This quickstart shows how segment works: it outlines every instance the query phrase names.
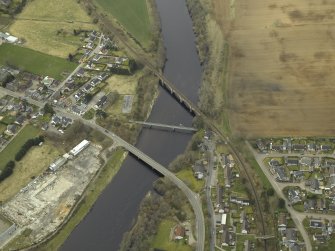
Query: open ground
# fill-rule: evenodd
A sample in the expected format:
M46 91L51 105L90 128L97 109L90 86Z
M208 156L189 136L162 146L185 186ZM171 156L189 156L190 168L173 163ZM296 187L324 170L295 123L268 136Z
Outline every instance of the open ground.
M229 71L229 98L228 103L230 124L235 134L242 134L248 137L259 136L290 135L331 135L335 133L334 123L335 119L333 109L335 90L333 83L335 76L334 66L335 50L335 31L334 27L335 3L331 1L315 0L280 1L256 0L228 1L229 6L220 0L212 0L215 12L216 21L221 27L230 46Z
M24 229L23 234L16 237L9 246L15 250L27 246L40 241L55 231L71 211L71 209L78 200L85 189L101 165L98 155L100 151L100 147L92 145L80 153L80 156L72 160L69 160L67 164L55 172L45 172L33 180L16 195L1 207L1 213L9 219L17 224L20 228ZM24 234L28 229L30 234Z
M62 57L67 57L69 53L73 53L82 43L80 36L74 36L73 33L74 29L79 30L89 30L98 29L97 26L92 23L92 19L87 15L85 11L76 0L57 0L49 1L39 0L29 1L29 2L22 12L16 17L16 21L11 25L9 29L12 34L25 39L25 46L51 55Z

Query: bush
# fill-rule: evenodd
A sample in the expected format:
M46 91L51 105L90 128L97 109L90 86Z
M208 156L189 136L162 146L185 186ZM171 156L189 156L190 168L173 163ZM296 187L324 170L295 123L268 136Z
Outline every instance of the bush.
M0 182L4 180L8 177L13 173L13 169L15 168L15 162L11 160L11 161L8 162L5 167L2 171L0 175Z
M44 142L44 137L42 136L40 136L35 138L27 140L26 142L17 153L15 156L15 160L18 161L20 161L30 149L31 147L39 145L42 142Z

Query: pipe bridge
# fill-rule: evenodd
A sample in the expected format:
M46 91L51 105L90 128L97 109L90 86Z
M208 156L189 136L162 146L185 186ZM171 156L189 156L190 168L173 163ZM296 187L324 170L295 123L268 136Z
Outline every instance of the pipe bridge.
M175 131L180 132L195 132L198 130L195 128L191 127L187 127L180 125L181 126L163 124L159 123L146 122L142 121L136 121L130 120L131 123L134 123L142 125L149 128L155 128L159 129Z

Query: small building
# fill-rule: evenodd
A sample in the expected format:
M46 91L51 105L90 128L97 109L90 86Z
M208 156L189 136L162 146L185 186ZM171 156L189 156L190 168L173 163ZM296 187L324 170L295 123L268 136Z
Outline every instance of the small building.
M331 149L333 148L329 145L321 145L320 147L320 151L325 151L325 152L333 150Z
M278 217L278 231L285 231L287 226L287 218L286 213L280 213Z
M47 76L41 81L42 83L43 84L48 87L52 85L54 81L54 79Z
M174 240L180 240L184 238L185 236L185 228L183 226L179 225L177 225L174 229Z
M94 109L100 109L106 104L108 99L106 95L104 95L96 104L94 107Z
M310 219L310 228L323 228L323 222L320 220L314 219Z
M200 180L203 179L205 171L205 169L203 165L202 165L200 161L197 161L193 167L194 176L198 179Z
M26 116L24 115L20 115L16 118L15 123L15 124L20 125L22 125L24 122L26 118Z
M108 72L104 72L102 73L98 76L98 79L101 81L103 81L108 78L110 74Z
M227 216L228 215L224 213L224 214L221 215L221 225L226 225Z
M290 246L296 243L297 241L297 233L296 229L292 228L287 228L285 232L286 235L283 242L285 246Z
M9 124L11 125L8 125L6 130L5 132L6 134L11 136L15 134L16 134L16 133L18 129L18 125L14 124Z
M52 163L50 164L49 169L54 172L56 171L62 166L66 163L67 159L63 157L61 157L57 159Z
M70 151L70 154L74 156L75 157L83 150L89 146L90 142L86 140L84 140L81 142Z

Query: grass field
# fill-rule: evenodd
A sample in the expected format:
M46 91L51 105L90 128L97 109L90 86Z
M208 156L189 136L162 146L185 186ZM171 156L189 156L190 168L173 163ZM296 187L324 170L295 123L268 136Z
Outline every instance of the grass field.
M192 249L191 247L185 244L183 240L179 241L170 241L169 236L170 238L170 233L171 229L177 224L175 222L168 220L164 220L160 223L158 231L151 245L151 247L164 250L183 251L191 251Z
M289 135L333 135L335 131L333 126L335 119L332 108L335 91L333 84L335 77L333 66L335 55L335 31L329 24L334 20L335 5L329 1L316 0L312 2L303 0L291 1L287 0L281 1L247 0L226 2L219 0L210 0L212 3L216 21L220 26L230 46L229 70L229 114L230 124L235 134L241 134L249 137L262 136Z
M111 13L124 27L127 31L133 35L142 45L147 46L150 41L151 37L151 27L148 9L147 0L95 0L107 13Z
M35 74L44 76L47 75L57 79L61 79L63 78L61 74L64 72L71 72L76 68L76 64L61 58L44 54L30 49L14 45L8 44L2 44L0 47L0 65L10 64L15 66L22 70L24 70Z
M69 53L73 53L83 43L78 36L73 36L73 29L77 30L81 29L86 30L98 30L98 26L93 24L91 19L82 8L80 4L75 0L55 0L51 1L39 0L29 1L29 2L22 12L16 17L16 21L10 26L9 31L15 35L26 40L25 46L35 50L37 50L47 54L66 58Z
M17 152L26 141L31 138L38 136L39 132L39 130L35 127L30 125L26 125L17 135L4 150L0 152L0 171L6 165L8 161L13 160L14 160L15 155Z
M58 149L46 141L42 146L34 147L29 151L21 161L17 162L13 173L11 176L0 183L0 201L5 201L13 196L20 191L21 188L25 186L30 182L32 177L35 177L39 175L48 168L49 164L56 159L59 155L63 153L62 150ZM19 147L19 145L16 146Z
M121 95L132 95L136 94L136 90L138 82L138 80L142 74L143 73L137 72L136 74L129 76L116 75L112 75L107 81L108 85L105 87L105 91L108 92L116 91L117 92Z

